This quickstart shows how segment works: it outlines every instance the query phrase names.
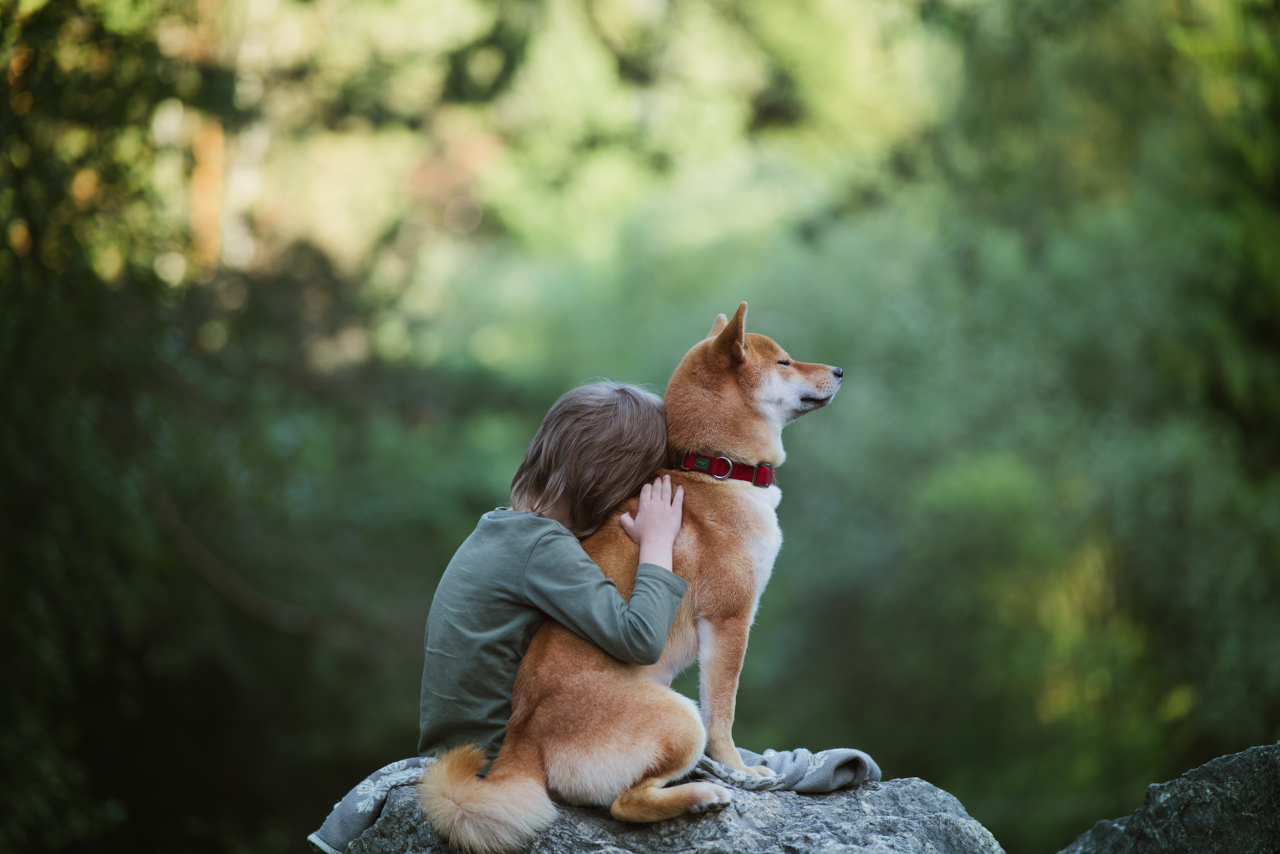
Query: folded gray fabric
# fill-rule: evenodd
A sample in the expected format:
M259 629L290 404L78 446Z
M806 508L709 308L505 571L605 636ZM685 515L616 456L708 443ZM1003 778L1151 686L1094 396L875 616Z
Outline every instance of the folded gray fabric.
M785 790L811 794L828 793L844 787L856 786L866 782L878 782L881 778L881 771L873 759L864 752L853 749L832 749L814 753L802 748L791 751L766 750L762 755L738 748L744 763L749 766L763 766L775 772L775 777L758 777L734 770L704 755L695 768L693 775L722 782L733 787L753 791L774 791Z
M349 844L375 823L380 816L390 789L399 786L417 784L421 778L424 765L436 761L432 758L414 757L389 764L373 773L349 792L333 809L319 830L307 837L314 847L325 854L347 854Z
M880 769L868 754L852 749L834 749L813 753L807 750L781 751L767 750L761 755L739 748L743 761L750 766L763 765L776 773L774 777L760 778L733 770L704 756L690 776L712 779L740 789L756 791L788 790L812 794L832 792L840 788L882 779ZM390 788L419 783L425 766L435 759L414 757L389 764L375 772L350 791L333 809L319 830L308 836L308 841L323 854L347 854L349 844L375 823L380 816Z

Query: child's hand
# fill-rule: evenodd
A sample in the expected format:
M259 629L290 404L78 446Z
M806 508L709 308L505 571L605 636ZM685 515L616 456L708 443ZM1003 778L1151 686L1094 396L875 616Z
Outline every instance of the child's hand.
M651 563L671 571L673 565L672 552L675 539L680 529L682 521L683 487L672 488L670 476L666 475L643 487L640 494L638 508L634 520L629 513L624 513L619 519L622 528L632 540L641 546L639 563Z

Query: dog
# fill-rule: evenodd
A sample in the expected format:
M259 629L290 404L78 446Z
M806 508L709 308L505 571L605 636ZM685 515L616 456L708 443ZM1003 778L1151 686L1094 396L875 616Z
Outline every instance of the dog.
M500 854L524 848L557 817L548 789L568 803L608 807L622 821L651 822L723 808L733 797L727 789L704 781L664 787L690 773L703 753L728 767L762 777L773 772L745 766L731 738L736 696L750 626L782 541L775 511L781 497L772 469L785 461L781 430L801 415L829 404L844 376L841 368L795 361L771 338L744 332L747 304L742 302L731 320L719 314L707 338L694 345L675 370L665 396L669 469L661 470L685 490L682 528L673 548L674 572L689 583L659 662L650 666L624 664L550 619L541 625L523 659L513 687L512 711L503 745L486 778L476 776L487 760L477 747L456 747L427 769L418 791L424 813L441 836L472 854ZM632 498L582 544L588 554L628 599L634 586L639 549L617 522L624 510L634 514L639 500ZM668 688L672 678L696 659L700 665L700 705Z

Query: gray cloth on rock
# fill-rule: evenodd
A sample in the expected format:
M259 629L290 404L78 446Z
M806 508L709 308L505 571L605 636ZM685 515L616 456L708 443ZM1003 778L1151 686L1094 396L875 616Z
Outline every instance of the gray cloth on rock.
M763 766L774 772L774 777L758 777L734 770L703 755L692 775L721 782L733 787L753 791L771 791L786 790L809 794L829 793L841 788L881 781L881 771L873 759L864 752L854 749L837 748L814 753L802 748L791 751L766 750L762 755L738 747L743 762L749 766Z
M314 847L325 854L346 854L349 844L375 823L380 816L390 789L397 786L414 785L420 781L424 765L436 761L432 758L413 757L388 764L362 781L334 806L321 828L307 837Z
M704 756L692 772L692 776L715 780L736 788L756 791L790 790L802 793L817 794L881 779L880 769L866 753L851 749L835 749L812 753L808 750L780 751L767 750L762 755L738 748L743 760L749 766L763 765L776 773L775 777L759 778L733 770ZM414 757L389 764L375 772L350 791L333 809L319 830L307 837L314 847L325 854L346 854L349 845L378 820L391 787L418 784L425 766L435 761L432 757Z

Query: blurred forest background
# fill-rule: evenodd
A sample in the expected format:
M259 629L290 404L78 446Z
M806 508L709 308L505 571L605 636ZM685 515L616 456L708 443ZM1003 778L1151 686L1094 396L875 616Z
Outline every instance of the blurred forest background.
M504 502L510 477L545 408L566 388L598 375L663 387L674 365L719 314L750 300L749 328L775 337L798 358L843 366L846 387L831 407L789 428L780 517L787 538L755 627L740 694L737 742L751 748L859 746L892 776L921 776L955 793L1013 854L1056 851L1098 819L1132 812L1145 789L1216 755L1280 739L1280 3L1263 0L0 0L0 604L4 686L0 693L0 850L298 852L334 802L370 770L414 752L422 628L437 577L480 513Z

